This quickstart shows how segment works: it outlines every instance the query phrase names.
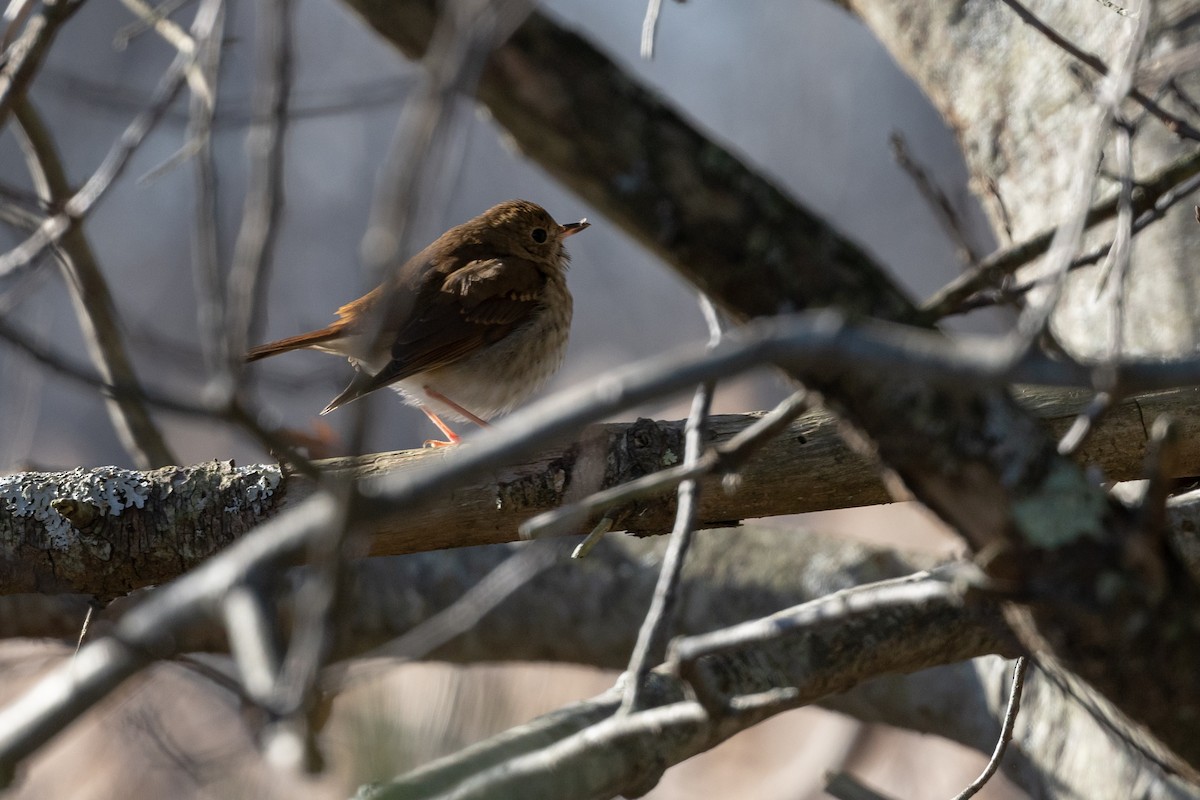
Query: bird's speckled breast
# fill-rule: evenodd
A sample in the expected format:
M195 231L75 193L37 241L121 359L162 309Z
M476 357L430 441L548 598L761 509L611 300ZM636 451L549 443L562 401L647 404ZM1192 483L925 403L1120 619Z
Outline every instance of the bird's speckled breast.
M423 387L428 386L483 419L488 419L513 409L544 384L562 365L567 347L574 304L562 274L549 275L544 291L544 301L527 323L496 342L452 364L391 384L408 402L425 405L444 418L463 420L462 416L426 394Z

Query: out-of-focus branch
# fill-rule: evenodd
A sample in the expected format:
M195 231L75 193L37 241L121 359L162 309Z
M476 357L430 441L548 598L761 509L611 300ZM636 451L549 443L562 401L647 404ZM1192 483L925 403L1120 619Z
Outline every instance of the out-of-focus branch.
M79 0L50 0L42 3L40 12L29 19L19 37L14 40L6 33L4 39L7 44L3 64L0 68L0 128L7 122L14 100L24 97L27 86L37 73L47 52L58 30L83 3Z
M247 193L229 277L227 311L224 316L227 350L221 370L227 392L233 392L232 374L236 374L249 340L261 327L260 315L262 295L268 278L283 205L283 166L291 84L292 38L290 1L259 5L260 16L256 23L259 39L256 49L259 59L254 97L254 119L247 141L250 164Z
M99 373L108 382L138 387L138 380L122 340L120 324L115 303L86 235L78 222L73 220L58 241L59 258L91 358ZM28 99L20 96L13 101L13 112L19 124L35 184L44 203L51 209L61 208L72 192L51 134ZM108 397L106 404L110 418L127 452L138 466L145 469L166 465L175 460L140 396Z
M83 186L72 194L18 246L0 256L0 275L6 274L31 260L44 249L57 241L76 221L85 217L127 167L132 155L163 116L183 85L193 61L192 57L178 54L158 83L149 107L137 115L110 149L105 158ZM198 16L215 24L217 14ZM202 11L212 7L209 1L201 6ZM200 36L206 35L205 31L193 32Z

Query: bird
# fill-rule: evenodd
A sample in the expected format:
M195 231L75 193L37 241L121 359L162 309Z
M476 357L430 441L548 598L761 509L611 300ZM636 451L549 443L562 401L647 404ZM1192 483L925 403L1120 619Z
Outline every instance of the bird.
M244 355L247 363L295 350L310 349L346 357L357 370L354 379L320 413L325 414L385 386L397 390L408 403L419 407L448 440L428 440L426 446L457 444L461 438L441 417L487 426L490 419L514 409L559 369L565 356L574 303L565 278L570 258L563 245L566 239L589 227L587 220L559 225L541 205L517 199L500 203L472 219L449 230L403 264L391 278L362 297L336 309L337 320L326 327L253 347Z

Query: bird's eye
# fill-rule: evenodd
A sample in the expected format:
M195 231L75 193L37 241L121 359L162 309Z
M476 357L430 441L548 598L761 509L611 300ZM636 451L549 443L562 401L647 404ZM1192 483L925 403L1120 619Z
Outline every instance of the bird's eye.
M540 244L546 242L548 235L547 231L543 228L539 227L532 230L531 235L534 241Z

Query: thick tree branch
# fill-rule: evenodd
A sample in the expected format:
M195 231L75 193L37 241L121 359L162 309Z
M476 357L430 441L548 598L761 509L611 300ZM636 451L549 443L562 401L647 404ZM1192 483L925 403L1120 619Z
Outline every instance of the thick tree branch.
M139 473L110 467L66 473L28 473L0 479L0 585L7 594L36 591L82 593L113 597L143 586L167 582L225 546L280 509L294 506L314 489L311 479L267 465L237 467L225 461ZM384 555L515 541L522 522L584 492L617 485L671 464L680 454L683 422L642 421L591 426L575 442L552 448L455 490L452 502L431 505L372 529L371 552ZM739 489L729 493L720 474L705 477L699 521L702 528L746 519L889 502L890 498L872 461L840 439L837 423L827 412L809 412L766 446L740 469ZM1110 481L1142 477L1148 425L1158 416L1170 414L1183 426L1175 477L1200 474L1200 390L1183 389L1132 398L1115 406L1077 455L1081 462L1099 467ZM444 456L425 449L319 462L324 471L352 472L362 479L420 469ZM1089 399L1079 391L1026 392L1022 402L1061 435ZM628 505L616 516L620 527L643 535L669 531L674 510L668 489L664 494ZM758 415L722 415L711 418L709 433L712 445L728 441L755 421Z

